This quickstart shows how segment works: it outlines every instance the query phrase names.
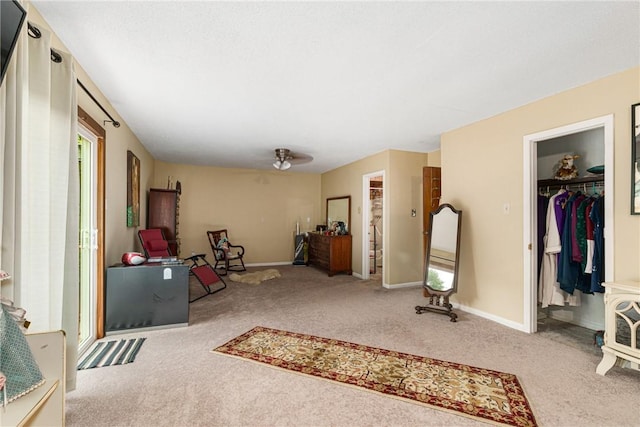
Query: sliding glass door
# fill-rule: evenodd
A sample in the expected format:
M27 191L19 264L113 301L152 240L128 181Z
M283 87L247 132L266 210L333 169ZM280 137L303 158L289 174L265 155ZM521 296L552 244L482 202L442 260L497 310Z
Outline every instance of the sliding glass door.
M78 130L78 162L80 178L80 206L79 249L80 271L79 312L79 354L86 350L96 339L96 315L97 261L97 161L97 137L83 126L79 125Z

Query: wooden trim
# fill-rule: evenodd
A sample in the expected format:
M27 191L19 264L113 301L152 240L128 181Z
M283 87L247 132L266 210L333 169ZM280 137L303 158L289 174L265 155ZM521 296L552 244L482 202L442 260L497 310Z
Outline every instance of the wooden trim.
M97 253L96 314L96 338L99 339L105 337L104 324L104 278L106 270L105 265L105 171L105 153L106 133L105 129L101 126L78 105L78 118L79 122L97 136L97 196L96 200L97 218Z

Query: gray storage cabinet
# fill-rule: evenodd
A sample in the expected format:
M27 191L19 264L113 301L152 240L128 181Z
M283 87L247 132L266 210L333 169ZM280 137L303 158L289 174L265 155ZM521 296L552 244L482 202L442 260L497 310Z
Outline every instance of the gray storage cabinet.
M113 333L119 331L155 327L187 326L189 317L189 290L188 265L170 265L148 264L137 266L115 266L107 268L107 274L105 298L105 331Z

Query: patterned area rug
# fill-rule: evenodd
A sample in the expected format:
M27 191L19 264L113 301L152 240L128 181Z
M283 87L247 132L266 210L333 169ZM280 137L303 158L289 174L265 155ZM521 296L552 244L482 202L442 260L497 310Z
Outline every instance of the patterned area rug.
M136 338L134 339L124 339L117 341L96 342L93 347L82 356L77 366L78 370L90 369L107 366L127 364L133 362L146 338Z
M465 416L496 424L514 426L536 426L536 421L516 375L449 362L331 339L261 327L257 327L211 351L258 362L279 368L346 384Z

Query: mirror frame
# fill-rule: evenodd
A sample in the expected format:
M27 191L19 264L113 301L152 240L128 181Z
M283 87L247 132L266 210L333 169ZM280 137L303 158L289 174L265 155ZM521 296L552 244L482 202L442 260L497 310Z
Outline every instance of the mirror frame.
M455 208L450 204L442 204L435 210L429 213L430 220L427 249L425 256L423 286L430 295L435 295L448 296L458 291L457 290L459 265L460 249L461 222L462 216L462 211ZM434 216L443 211L445 209L450 209L453 213L457 215L456 244L455 264L453 274L453 282L451 288L445 291L437 290L432 288L427 284L430 258L431 254L431 240L433 233Z
M631 181L631 188L630 211L632 215L640 215L640 103L632 104L631 111L632 115L631 138L631 171L630 175Z
M349 195L347 196L332 197L326 199L326 213L325 220L327 224L327 228L330 229L331 225L329 222L329 214L330 202L335 201L345 200L346 198L347 204L347 220L346 224L347 235L351 234L351 196Z

